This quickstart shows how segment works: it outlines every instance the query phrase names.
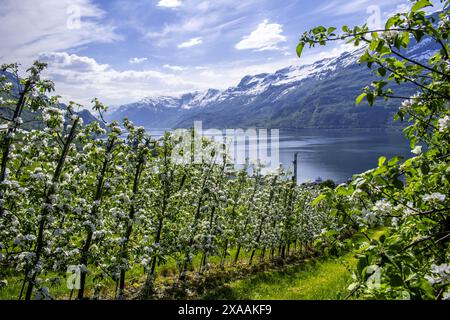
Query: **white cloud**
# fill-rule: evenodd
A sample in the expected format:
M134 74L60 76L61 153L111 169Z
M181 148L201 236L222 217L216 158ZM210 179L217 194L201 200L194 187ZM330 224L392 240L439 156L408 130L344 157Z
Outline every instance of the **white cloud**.
M154 29L142 28L141 30L146 38L154 39L169 38L186 34L195 34L207 36L215 32L229 31L246 20L244 9L251 10L247 7L261 0L247 0L239 4L229 0L219 0L198 2L197 0L183 2L183 6L180 10L176 22L164 24L156 30Z
M236 44L235 47L238 50L245 50L252 49L260 51L269 50L280 50L276 45L282 42L286 42L286 38L283 34L283 27L281 24L273 23L269 23L268 20L264 20L263 22L259 24L257 28L247 36L244 36L241 41Z
M153 70L144 70L140 71L130 70L118 71L109 65L99 63L94 59L87 57L74 54L68 54L64 52L53 52L40 55L40 59L48 63L49 67L45 74L45 76L55 81L56 85L56 93L62 96L63 101L67 101L72 100L83 104L88 107L93 96L97 97L106 103L117 104L121 104L136 100L151 95L174 94L193 90L198 87L195 83L188 79L184 79L173 74L160 72Z
M135 57L129 60L130 65L131 64L139 64L147 61L149 59L145 58L141 58Z
M179 0L160 0L157 5L157 6L161 7L174 8L180 7L182 4L183 3Z
M177 24L169 24L165 25L161 31L154 32L154 31L147 32L145 35L148 38L158 38L165 37L170 34L191 33L200 31L214 18L210 17L199 17L197 18L191 18L186 20L181 23Z
M194 38L182 43L179 46L178 44L178 48L188 48L199 45L203 43L203 41L201 37L196 37L198 38Z
M12 62L16 61L26 64L31 63L40 54L44 52L61 51L95 42L112 42L122 39L115 31L114 27L104 21L105 13L89 0L42 0L38 2L34 0L2 0L0 32L2 36L0 43L0 62ZM79 26L70 23L78 11L81 16Z
M188 68L168 64L163 67L173 71L179 71L175 74L151 70L127 70L119 71L107 64L101 64L92 58L63 52L53 52L40 55L40 59L48 63L49 67L44 75L56 82L56 94L61 95L63 101L76 101L89 108L92 97L96 97L108 104L118 105L136 101L147 96L174 95L211 88L223 89L237 84L243 75L274 71L279 68L285 67L294 61L278 61L256 65L246 61L217 66L213 65L203 66L196 68L189 68L190 72L187 74L182 72Z
M327 51L321 50L320 53L313 50L309 54L305 53L301 60L291 56L258 63L251 60L244 60L218 64L203 65L190 68L186 67L167 64L162 67L172 71L165 72L150 70L129 70L119 71L107 64L102 64L91 58L63 52L55 52L43 54L39 57L50 65L45 75L56 82L56 93L62 96L64 101L72 100L89 106L92 97L97 97L108 104L119 105L136 101L148 96L176 95L197 90L203 90L211 88L224 89L238 84L244 75L250 74L269 73L291 65L308 64L320 59L336 56L347 50L355 48L349 45L341 45ZM187 70L190 72L181 72Z
M167 64L166 63L163 67L167 69L169 69L173 71L185 71L187 68L179 66Z
M208 1L204 1L200 2L197 6L197 9L204 12L208 11L211 7L211 3Z
M79 56L75 54L69 54L65 52L51 52L49 53L44 53L39 55L39 60L50 63L52 68L64 70L71 70L77 72L101 72L107 70L110 66L106 64L98 64L94 59L87 57L83 56Z

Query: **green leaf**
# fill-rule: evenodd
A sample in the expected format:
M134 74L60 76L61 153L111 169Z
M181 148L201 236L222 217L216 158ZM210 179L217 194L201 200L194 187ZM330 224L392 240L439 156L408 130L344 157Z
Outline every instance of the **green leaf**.
M370 50L375 51L378 46L380 42L381 41L377 39L373 39L370 44L369 46Z
M388 166L392 166L397 165L399 161L403 159L404 158L400 156L397 156L393 157L393 158L389 160L388 165Z
M385 156L381 156L383 157L380 157L378 161L378 165L379 167L383 166L387 159Z
M361 275L366 267L368 266L368 262L366 257L364 256L358 260L357 266L357 270L359 273Z
M321 33L326 32L326 28L323 26L319 26L314 28L313 27L312 31L314 35L320 34Z
M398 21L398 17L396 16L392 16L394 17L389 18L387 22L386 21L385 29L388 30Z
M300 59L302 54L302 53L305 45L306 44L302 42L298 44L296 50L297 55Z
M317 205L323 200L327 197L326 196L325 194L322 194L318 196L311 204L312 206L316 206Z
M405 48L407 48L410 42L410 34L408 32L404 32L402 36L402 46Z
M347 196L351 195L354 191L353 188L347 188L343 186L339 186L336 190L336 194L339 195L343 196Z
M429 6L432 6L431 2L428 0L419 0L421 1L417 1L413 6L411 10L413 12L417 12L419 10Z
M359 105L362 101L367 95L366 93L363 93L359 95L356 99L356 105Z

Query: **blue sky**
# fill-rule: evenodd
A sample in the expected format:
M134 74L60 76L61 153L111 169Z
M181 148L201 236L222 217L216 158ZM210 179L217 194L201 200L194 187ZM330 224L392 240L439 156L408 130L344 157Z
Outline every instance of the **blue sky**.
M339 54L347 48L341 44L306 51L302 61L295 57L295 47L299 36L305 31L318 25L335 26L360 24L368 21L373 24L379 15L382 22L388 14L411 5L408 0L188 0L21 0L1 0L0 14L1 24L0 63L18 61L25 66L37 58L49 62L48 76L56 82L57 93L62 95L64 100L73 100L87 105L92 97L97 97L109 104L119 104L135 101L147 96L162 95L175 95L190 91L211 88L223 89L236 84L245 75L273 71L294 64L305 64L321 58Z

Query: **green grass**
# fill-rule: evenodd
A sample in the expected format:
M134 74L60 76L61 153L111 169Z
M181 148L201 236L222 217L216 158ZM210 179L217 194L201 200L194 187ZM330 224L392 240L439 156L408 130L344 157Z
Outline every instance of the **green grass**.
M206 299L239 300L329 300L344 299L348 293L347 288L352 281L350 269L356 268L357 259L354 257L354 253L351 252L339 258L333 257L318 259L312 259L300 264L288 266L281 270L263 272L246 279L231 282L222 287L209 292L202 298ZM368 235L370 239L377 240L387 231L381 227L370 231ZM366 237L361 234L357 234L353 236L353 242L366 241Z
M23 283L23 273L9 272L3 276L0 272L0 279L5 279L9 282L6 287L0 289L0 300L17 300ZM65 274L58 274L50 271L47 275L40 275L40 278L60 278L60 283L55 285L45 284L50 290L52 296L57 299L69 299L71 294L71 290L67 288ZM135 289L140 287L144 282L146 278L146 274L141 266L136 266L132 269L127 271L126 276L126 289ZM179 270L175 259L169 258L165 263L157 266L156 271L157 276L165 280L179 276ZM108 278L103 284L104 286L101 293L101 299L114 299L116 284L112 279ZM194 271L199 271L202 254L198 254L194 256L193 262L187 270ZM92 276L88 276L86 282L86 291L85 296L89 297L93 295L93 289L94 285L92 281ZM209 256L207 261L216 267L220 264L221 257L217 256ZM250 253L242 249L239 260L241 263L245 263L249 260ZM236 252L236 248L230 249L230 254L227 258L226 265L231 265ZM255 263L259 263L259 258L260 250L256 250ZM76 299L77 291L73 293L72 299ZM95 273L100 272L96 268Z
M201 298L208 299L216 299L285 300L332 300L345 297L348 293L346 289L351 282L351 275L349 268L356 267L356 260L351 252L339 258L335 257L311 259L306 261L259 273L247 278L230 282L223 286L209 292ZM22 283L23 276L19 274L11 275L7 278L9 285L0 291L0 300L11 299L17 299ZM157 276L163 283L176 278L179 273L175 259L169 259L163 264L157 266ZM137 266L127 272L127 283L125 287L138 289L143 283L146 276L142 267ZM50 287L52 295L58 299L69 299L70 291L66 286L64 276L60 284ZM101 296L102 299L114 299L115 289L115 283L110 279L104 283ZM384 228L379 228L370 231L368 236L372 239L377 239L386 232ZM198 271L202 254L197 254L189 269ZM87 277L86 296L92 296L93 283L91 277ZM239 261L245 265L248 264L250 253L242 250ZM235 248L232 248L225 267L230 268L235 254ZM208 257L208 262L217 268L221 257ZM352 237L354 242L367 241L365 236L357 234ZM254 264L260 264L260 253L259 249L255 256ZM54 277L58 274L50 274L46 277ZM264 260L268 262L268 253Z
M203 297L205 299L223 299L228 300L232 299L239 300L245 299L256 300L331 300L343 298L348 293L346 289L351 282L351 274L347 267L355 265L356 261L350 253L340 258L317 259L307 261L299 265L289 266L281 270L264 272L247 279L236 281L210 292Z
M286 266L281 269L262 272L243 280L234 281L208 293L202 299L218 299L283 300L330 300L344 297L347 293L346 289L351 281L348 266L355 266L355 260L350 253L340 258L314 259L308 260L299 264ZM22 282L19 276L9 278L9 286L0 291L0 300L17 298ZM60 299L67 299L71 291L67 289L63 280L61 284L50 288L54 296ZM142 270L136 268L128 273L128 281L138 284ZM105 293L101 296L113 298L113 294L115 285L113 281L107 281L105 289ZM170 262L167 266L160 266L161 269L168 268L173 276L176 272ZM93 286L88 276L88 288Z

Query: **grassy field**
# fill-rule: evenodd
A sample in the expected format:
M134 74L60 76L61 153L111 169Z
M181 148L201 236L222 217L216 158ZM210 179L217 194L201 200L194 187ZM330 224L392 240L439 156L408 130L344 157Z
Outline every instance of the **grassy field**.
M348 292L346 289L351 281L351 274L348 268L355 265L356 261L350 253L340 258L318 259L310 260L298 265L288 266L282 270L263 272L247 279L232 282L205 295L203 299L234 299L239 300L243 299L258 300L331 300L344 298Z
M351 281L351 273L348 269L356 267L356 259L352 256L355 254L351 252L339 257L317 258L304 260L283 266L263 271L259 271L255 274L244 279L232 281L209 291L198 298L207 299L239 300L243 299L256 300L328 300L343 299L348 293L347 288ZM9 286L0 290L0 300L17 299L23 282L23 276L18 275L8 277ZM175 260L170 259L163 265L157 266L157 273L161 283L168 281L172 283L177 279L179 273ZM143 268L137 266L127 272L128 290L137 292L145 280L145 274ZM53 296L58 299L70 299L71 292L67 287L63 276L60 283L50 286ZM115 282L109 278L102 289L101 299L114 299L116 286ZM370 231L370 239L377 239L386 231L382 228ZM198 271L201 255L194 257L193 263L190 267L191 271ZM87 278L87 296L92 296L93 292L92 276ZM244 265L248 265L249 253L244 251L239 259ZM217 269L220 259L216 257L210 257L209 262ZM226 269L233 268L230 265L235 253L233 249L228 260ZM359 239L363 241L367 240L359 234L354 236L354 240ZM258 251L255 260L255 264L261 263ZM57 277L59 274L49 273L48 278ZM268 262L267 254L264 261Z
M288 265L279 269L262 272L248 278L228 283L224 286L210 292L202 298L207 299L281 299L334 299L345 296L347 287L350 281L350 273L347 266L354 265L354 260L350 254L340 258L316 259L306 260L300 264ZM0 291L0 300L9 299L17 299L22 283L21 277L11 277L9 286ZM61 283L50 288L57 299L69 299L70 292L65 285L64 279ZM142 271L136 268L128 273L130 284L138 286L142 283ZM101 297L114 299L114 292L115 284L112 280L107 282ZM166 265L162 271L172 275L177 271ZM88 277L88 288L93 285Z
M339 258L333 257L318 259L311 259L300 264L287 266L283 269L263 272L249 278L232 282L225 285L204 295L202 299L235 300L328 300L344 299L349 293L347 288L352 281L350 269L356 267L357 260L354 256L353 251ZM368 233L371 239L378 240L385 232L385 228L378 228ZM366 239L362 234L358 234L353 237L355 241L366 241Z

